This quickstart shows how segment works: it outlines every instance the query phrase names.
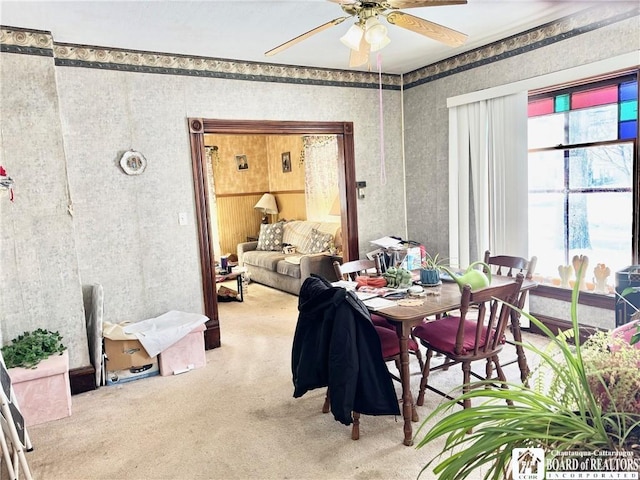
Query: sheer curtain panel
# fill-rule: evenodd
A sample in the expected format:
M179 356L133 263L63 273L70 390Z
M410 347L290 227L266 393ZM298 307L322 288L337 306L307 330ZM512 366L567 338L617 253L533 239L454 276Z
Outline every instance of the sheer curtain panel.
M337 217L329 215L333 202L338 194L338 147L336 135L328 136L303 136L303 146L305 169L305 195L307 220L322 222L335 222Z
M480 253L488 249L502 254L528 256L527 228L527 93L522 93L471 103L450 108L449 115L449 203L450 207L449 220L450 235L449 252L451 264L465 267L470 263L481 258Z

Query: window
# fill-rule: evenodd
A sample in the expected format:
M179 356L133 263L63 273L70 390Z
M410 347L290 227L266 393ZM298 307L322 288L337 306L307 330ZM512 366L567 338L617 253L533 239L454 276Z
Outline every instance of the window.
M615 284L615 273L638 260L637 234L632 230L638 226L638 207L634 189L637 184L638 88L637 73L529 96L528 115L529 248L531 253L538 256L537 272L545 277L558 278L558 265L570 265L574 255L587 255L589 259L588 282L593 278L593 268L600 263L606 264L611 270L609 285Z

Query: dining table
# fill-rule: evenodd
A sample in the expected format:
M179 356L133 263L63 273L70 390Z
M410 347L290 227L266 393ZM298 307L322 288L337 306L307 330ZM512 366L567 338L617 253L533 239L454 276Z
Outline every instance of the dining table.
M456 282L443 280L439 285L424 287L425 297L416 297L416 302L407 302L397 301L395 305L373 310L377 314L385 318L395 325L400 347L400 376L402 388L402 411L404 422L404 445L409 446L413 445L413 434L412 421L418 421L411 393L408 342L412 328L426 321L432 320L447 312L458 310L461 306L461 290ZM491 286L498 286L515 281L513 277L492 275ZM521 290L527 290L535 287L537 283L531 280L524 279ZM519 330L519 315L511 315L512 328Z

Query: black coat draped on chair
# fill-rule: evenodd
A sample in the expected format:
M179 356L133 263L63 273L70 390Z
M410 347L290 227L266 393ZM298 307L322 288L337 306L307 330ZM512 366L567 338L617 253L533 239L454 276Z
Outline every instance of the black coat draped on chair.
M334 287L321 277L313 276L305 280L301 288L299 298L299 315L292 347L292 368L295 398L300 397L310 390L327 386L330 392L331 410L335 419L346 425L352 424L352 412L370 415L400 415L399 407L392 381L383 358L379 339L367 309L356 296L342 288Z

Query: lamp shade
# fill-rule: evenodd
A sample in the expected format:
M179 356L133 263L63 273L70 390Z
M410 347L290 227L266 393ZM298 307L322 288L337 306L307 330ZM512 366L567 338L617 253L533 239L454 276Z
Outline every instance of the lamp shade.
M350 28L345 35L340 38L340 41L346 46L354 50L359 50L360 42L364 34L363 29L357 24L353 24Z
M379 22L375 16L372 16L367 19L365 23L365 31L364 36L368 43L372 44L380 44L387 35L387 28Z
M380 50L385 47L391 42L390 38L386 35L378 42L371 43L371 48L369 49L373 52Z
M265 193L256 204L254 207L256 209L260 209L266 214L277 214L279 213L275 197L269 193Z

